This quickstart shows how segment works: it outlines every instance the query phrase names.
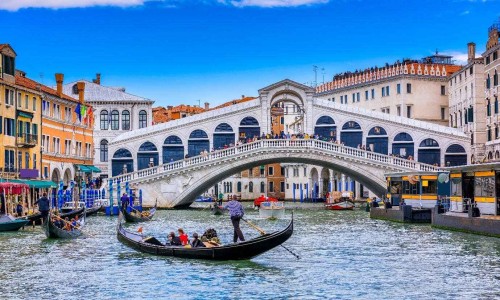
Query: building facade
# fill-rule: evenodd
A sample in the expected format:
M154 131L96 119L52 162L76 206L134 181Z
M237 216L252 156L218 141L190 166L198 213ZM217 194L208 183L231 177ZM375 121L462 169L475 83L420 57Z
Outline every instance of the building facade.
M497 23L492 25L488 30L488 40L486 46L486 50L482 55L484 62L484 78L485 76L484 92L486 108L487 112L486 117L486 156L488 161L500 160L500 136L499 129L500 125L499 102L498 98L500 93L499 77L500 71L500 61L499 57L500 53L499 35L500 27L500 21Z
M424 58L420 61L412 60L399 61L391 65L387 64L383 68L374 67L362 71L348 72L334 76L333 80L317 87L317 97L347 106L352 106L434 123L442 125L448 125L448 76L459 70L461 67L453 64L450 56L436 55Z
M16 53L10 45L3 43L0 47L0 65L1 67L0 74L0 165L2 178L21 179L33 179L40 178L41 155L40 136L42 126L41 113L41 94L39 86L26 87L19 82L16 73L15 65L16 59Z
M117 136L123 133L132 131L151 126L153 121L152 106L155 101L127 93L123 87L109 87L101 85L101 75L97 74L96 79L92 81L80 80L76 82L69 83L62 86L63 93L72 97L78 97L79 93L78 85L84 83L83 91L85 104L93 107L94 122L93 135L93 165L102 171L100 176L104 178L122 173L126 169L127 172L133 171L133 165L128 163L125 158L122 164L111 171L108 167L108 160L110 159L108 151L108 144ZM155 150L148 143L141 148L142 153L148 153ZM150 163L149 158L140 160L139 168L146 168ZM157 166L158 160L156 159L153 163Z

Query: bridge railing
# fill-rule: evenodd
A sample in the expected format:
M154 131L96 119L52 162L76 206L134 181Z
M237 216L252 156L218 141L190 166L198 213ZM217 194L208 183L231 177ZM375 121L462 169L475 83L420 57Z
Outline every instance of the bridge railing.
M237 156L237 154L245 153L260 149L278 148L281 149L319 149L327 152L340 154L346 156L360 158L390 165L418 171L438 171L439 167L434 166L414 161L387 155L350 147L331 142L312 139L271 139L269 140L261 140L233 147L204 154L179 161L172 162L149 168L117 176L109 179L115 184L119 181L124 182L149 177L149 176L187 167L199 165L205 162L233 156Z

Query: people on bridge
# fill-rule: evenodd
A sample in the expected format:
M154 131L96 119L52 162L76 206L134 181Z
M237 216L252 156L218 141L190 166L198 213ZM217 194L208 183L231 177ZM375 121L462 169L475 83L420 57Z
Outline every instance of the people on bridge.
M170 232L168 236L168 240L167 245L174 246L181 246L182 244L180 238L176 236L174 232Z
M234 199L230 201L223 208L229 210L230 218L231 219L234 230L233 238L233 242L235 243L239 240L241 241L245 241L244 237L239 225L241 219L244 215L244 210L242 204L237 200Z
M193 238L191 242L190 243L191 247L195 248L200 247L205 247L205 246L201 240L200 240L198 235L196 232L192 234Z

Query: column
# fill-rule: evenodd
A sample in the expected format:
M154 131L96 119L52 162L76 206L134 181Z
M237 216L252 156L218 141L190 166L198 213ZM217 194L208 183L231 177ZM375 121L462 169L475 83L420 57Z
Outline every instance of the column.
M323 193L323 179L320 175L319 177L318 188L318 195L315 195L319 198L323 197L324 196Z
M341 177L341 187L340 191L342 192L346 190L346 178L345 174L342 174Z
M355 184L355 199L360 199L361 197L360 193L361 189L361 185L360 183L356 181Z

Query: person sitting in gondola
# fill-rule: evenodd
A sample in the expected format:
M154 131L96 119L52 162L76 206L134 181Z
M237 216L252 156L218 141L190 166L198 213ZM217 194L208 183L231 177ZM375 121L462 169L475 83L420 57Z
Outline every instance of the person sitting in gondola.
M67 231L71 231L71 227L72 227L70 222L67 216L64 220L65 221L64 224L65 224L63 228L63 229Z
M64 225L62 221L59 217L54 217L55 221L53 221L53 223L57 228L61 229L65 226Z
M75 225L77 228L82 225L81 224L81 223L77 214L74 219L75 221Z
M193 239L190 244L192 248L201 247L205 247L205 246L198 237L198 235L196 232L192 234L193 238Z
M167 245L174 246L182 246L182 244L180 238L176 236L174 232L170 232L170 234L168 236L168 240Z
M186 235L182 228L179 228L178 231L180 241L182 245L185 245L189 244L189 239L187 233Z

